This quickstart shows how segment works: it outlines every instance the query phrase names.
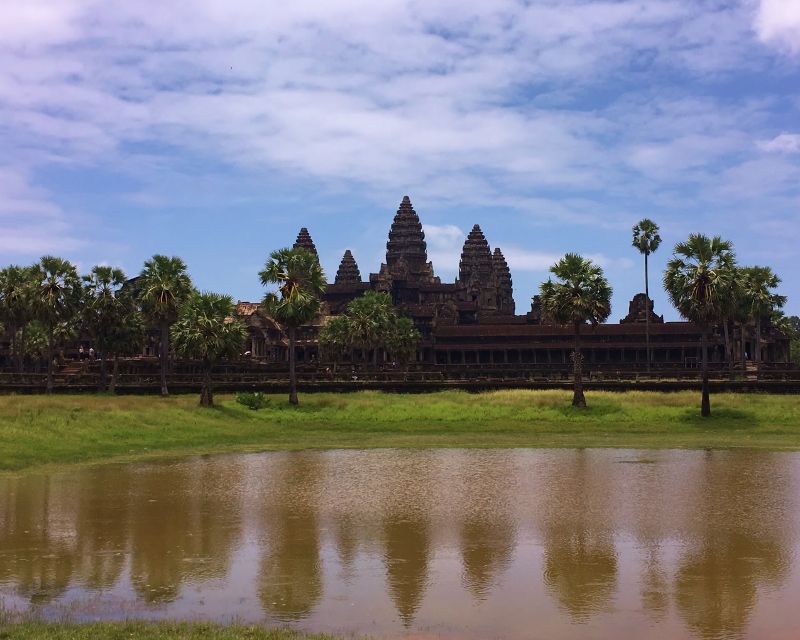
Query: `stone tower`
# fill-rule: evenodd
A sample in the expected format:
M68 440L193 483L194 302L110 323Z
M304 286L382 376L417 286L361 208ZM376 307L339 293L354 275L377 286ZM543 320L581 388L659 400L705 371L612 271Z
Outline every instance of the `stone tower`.
M350 250L348 248L344 254L337 272L335 279L335 284L356 284L361 283L361 275L357 264Z
M497 284L497 309L499 314L504 315L515 315L515 305L513 297L513 285L509 267L499 247L495 248L493 256L493 269Z
M301 248L312 253L316 256L318 256L317 250L307 228L302 227L293 246L294 249Z
M456 284L458 301L475 303L480 311L495 311L497 307L497 281L495 276L493 259L491 250L480 228L476 223L470 232L464 244L459 265L459 276Z
M427 261L427 247L423 230L418 216L412 206L408 196L404 196L390 229L387 245L386 263L382 264L379 273L370 275L371 288L379 292L384 292L391 295L395 304L415 304L420 302L419 287L423 285L440 284L440 279L434 276L432 263Z

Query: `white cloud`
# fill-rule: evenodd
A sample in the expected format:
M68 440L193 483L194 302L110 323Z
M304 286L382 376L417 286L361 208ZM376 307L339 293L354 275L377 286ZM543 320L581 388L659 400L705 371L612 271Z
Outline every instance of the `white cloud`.
M760 0L759 7L756 18L755 27L760 38L765 41L774 42L794 53L800 52L800 3L796 0Z
M771 152L794 153L800 151L800 134L790 134L785 132L770 140L762 140L757 143L759 148L764 151Z
M456 225L439 225L425 224L423 228L428 246L428 256L439 276L453 276L457 273L461 253L466 236Z

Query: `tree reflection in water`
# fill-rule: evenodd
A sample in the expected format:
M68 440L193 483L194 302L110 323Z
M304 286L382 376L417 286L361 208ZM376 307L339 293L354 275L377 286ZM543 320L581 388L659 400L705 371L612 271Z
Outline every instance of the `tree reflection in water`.
M241 466L234 457L221 461L206 457L181 464L148 465L135 471L131 481L132 490L131 543L131 569L133 586L138 595L147 603L172 602L178 595L181 584L187 581L200 582L222 577L227 573L232 551L240 534L240 489L242 485Z
M608 608L617 588L617 559L613 539L613 499L611 483L612 470L605 460L593 463L587 450L557 452L545 490L541 527L544 550L544 583L561 608L577 622L586 622L594 615Z
M68 587L75 568L74 529L74 493L53 480L51 476L25 476L3 480L4 488L0 494L0 582L12 579L16 582L16 592L33 603L49 602L58 598Z
M677 608L688 628L702 640L712 640L742 637L746 630L759 588L779 586L787 577L791 562L791 545L786 533L791 530L789 500L789 458L784 454L716 451L707 453L697 493L691 502L693 509L688 538L691 548L680 561L675 581L675 596Z
M268 538L267 548L262 557L258 580L258 595L265 613L279 620L292 621L304 618L311 614L322 598L323 582L319 543L319 502L324 466L320 455L313 453L284 453L272 474L270 490L263 512L263 528Z

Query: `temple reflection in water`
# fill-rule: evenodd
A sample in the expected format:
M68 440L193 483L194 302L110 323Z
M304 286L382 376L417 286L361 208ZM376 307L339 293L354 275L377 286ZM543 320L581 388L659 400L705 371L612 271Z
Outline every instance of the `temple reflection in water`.
M312 631L351 630L383 636L434 628L468 637L522 637L531 623L557 637L632 637L755 638L772 631L800 633L796 605L800 573L792 560L798 549L798 488L800 457L796 454L740 452L646 452L588 450L398 451L285 452L281 453L197 458L174 463L99 466L63 473L0 478L0 596L8 607L36 607L44 616L58 616L65 606L88 619L97 615L96 602L102 598L104 616L180 617L266 621Z

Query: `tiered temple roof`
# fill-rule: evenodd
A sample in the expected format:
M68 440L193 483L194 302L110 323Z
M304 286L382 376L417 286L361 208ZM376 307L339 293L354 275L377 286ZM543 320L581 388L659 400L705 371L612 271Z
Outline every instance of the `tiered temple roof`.
M412 273L425 270L427 259L427 247L421 223L417 214L413 208L408 196L405 195L392 223L387 244L386 263L391 271L401 259L405 261Z
M498 293L498 307L501 313L511 315L515 314L515 304L513 298L513 284L509 267L499 247L495 248L493 256L493 268L495 277L497 281Z
M344 254L337 272L335 279L335 284L356 284L361 282L361 275L357 264L350 250L348 248Z
M459 278L464 284L468 284L471 278L477 277L482 284L486 284L493 274L493 260L491 250L480 228L476 223L470 232L464 244L459 265Z
M302 248L318 256L317 250L307 228L302 227L292 248Z

